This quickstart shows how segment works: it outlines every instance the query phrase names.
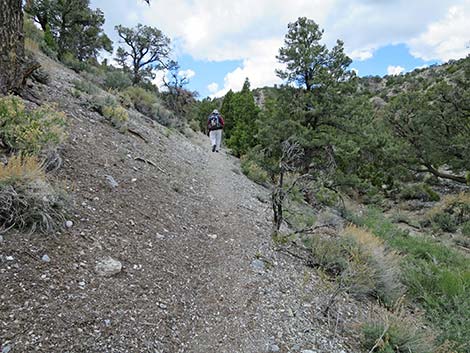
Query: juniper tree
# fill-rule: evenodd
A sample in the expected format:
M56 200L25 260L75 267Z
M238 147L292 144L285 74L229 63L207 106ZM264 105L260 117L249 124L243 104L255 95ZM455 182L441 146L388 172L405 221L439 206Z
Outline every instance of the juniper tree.
M120 25L115 28L125 47L118 48L118 59L125 69L129 69L132 75L133 83L136 84L155 78L155 70L167 69L170 52L170 39L163 34L159 29L141 24L133 28L124 27Z

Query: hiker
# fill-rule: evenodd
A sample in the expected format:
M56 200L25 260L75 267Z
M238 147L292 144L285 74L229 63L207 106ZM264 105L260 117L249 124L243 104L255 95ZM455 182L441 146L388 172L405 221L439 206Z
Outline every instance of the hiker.
M221 143L223 127L224 127L224 122L223 118L220 114L216 108L208 118L207 126L212 147L212 152L219 152L220 147Z

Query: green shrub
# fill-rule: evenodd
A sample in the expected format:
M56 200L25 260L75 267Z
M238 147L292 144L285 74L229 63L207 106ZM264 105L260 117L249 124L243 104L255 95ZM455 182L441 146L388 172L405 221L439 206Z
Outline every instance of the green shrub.
M52 149L59 145L65 138L65 115L56 111L52 107L44 106L35 110L27 111L21 99L11 96L0 98L0 139L7 147L11 151L18 151L26 153L38 154L42 151L48 149Z
M200 131L200 126L199 121L193 119L189 121L189 126L192 130L196 132L200 132L201 130Z
M121 91L116 92L115 90L114 92L115 96L118 98L120 104L127 109L129 109L133 107L133 103L130 96L126 93Z
M128 115L127 110L126 110L120 106L112 105L108 106L103 107L103 116L110 120L113 125L114 126L119 129L124 130L126 129L128 120L129 119Z
M466 221L468 222L463 223L461 230L462 231L462 235L469 237L470 237L470 221Z
M104 95L100 95L94 96L90 102L90 109L97 111L100 114L104 116L104 109L105 107L114 106L119 106L119 105L116 99L112 95L108 94L102 94Z
M405 200L411 200L415 199L423 201L439 201L440 197L429 185L425 184L414 184L412 185L408 185L403 188L399 194L399 198Z
M133 103L136 110L145 115L151 116L153 111L152 107L157 101L156 95L140 87L136 86L133 86L126 89L124 93L128 95Z
M470 194L464 193L454 195L446 195L441 202L428 212L428 218L433 225L438 229L449 232L455 232L458 227L470 221Z
M177 128L180 130L183 125L182 120L178 119L174 112L168 109L163 105L159 102L152 104L151 111L149 115L152 119L163 125L167 127L173 128Z
M106 73L104 84L105 87L111 89L123 90L131 86L132 84L131 78L125 72L116 70L117 71L113 71Z
M268 182L268 176L267 172L260 167L257 163L246 156L242 156L241 161L241 169L242 171L248 178L257 183L264 185Z
M438 213L433 216L433 217L431 221L434 226L439 229L446 232L455 232L457 229L457 223L453 216L452 215L448 213Z
M87 65L89 65L85 62L80 61L71 53L64 53L61 58L61 62L67 67L78 73L87 69Z
M94 84L88 81L82 80L73 80L72 82L76 90L86 93L90 95L95 95L100 91L98 87Z
M44 169L35 157L13 157L9 160L7 165L0 164L0 229L4 231L5 229L15 228L22 231L49 233L57 229L63 224L65 217L66 198L63 193L49 184L46 178Z
M129 117L127 110L120 106L114 97L108 94L100 96L95 96L92 101L92 106L91 108L95 110L108 120L109 120L114 127L118 128L121 132L125 132L127 129L127 124Z

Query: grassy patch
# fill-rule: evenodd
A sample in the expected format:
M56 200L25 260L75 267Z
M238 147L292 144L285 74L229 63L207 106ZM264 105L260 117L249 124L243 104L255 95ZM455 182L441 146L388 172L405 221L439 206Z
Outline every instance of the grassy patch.
M353 222L369 229L376 235L386 240L387 244L404 255L401 265L404 276L404 282L408 289L408 295L410 299L419 304L425 309L427 318L435 327L441 329L437 339L441 342L449 341L456 342L458 352L470 352L470 306L470 259L443 244L425 238L408 236L408 233L397 228L389 221L385 219L382 213L375 209L371 209L362 216L356 216L350 217Z
M6 165L0 164L0 230L4 231L10 228L14 228L24 231L39 231L43 233L49 233L60 227L64 220L65 210L65 198L64 194L54 187L47 181L44 169L38 161L36 157L23 157L15 156L10 159Z
M393 252L386 248L383 241L365 229L351 226L343 231L339 238L326 236L309 238L305 243L311 250L317 265L331 275L337 278L340 286L346 291L359 299L370 297L378 298L384 305L391 306L403 295L403 288L400 279L399 259Z
M388 353L426 353L435 352L434 338L427 330L422 327L422 324L410 320L402 313L398 313L384 312L363 325L362 330L362 346L367 352Z

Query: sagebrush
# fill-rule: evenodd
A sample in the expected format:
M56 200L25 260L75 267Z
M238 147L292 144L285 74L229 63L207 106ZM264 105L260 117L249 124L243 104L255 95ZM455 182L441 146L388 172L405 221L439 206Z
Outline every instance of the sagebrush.
M65 129L65 125L66 119L64 114L56 111L52 106L44 106L34 110L28 111L20 98L9 96L0 98L0 140L9 152L20 152L32 154L38 154L42 151L48 149L53 149L63 142L66 136Z

